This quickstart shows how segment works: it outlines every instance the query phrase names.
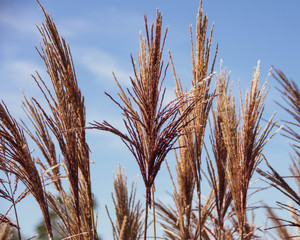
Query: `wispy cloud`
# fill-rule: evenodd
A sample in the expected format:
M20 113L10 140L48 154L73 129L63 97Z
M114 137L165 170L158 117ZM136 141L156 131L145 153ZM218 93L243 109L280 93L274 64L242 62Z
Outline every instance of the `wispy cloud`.
M34 14L22 14L23 16L18 18L16 14L9 14L8 12L0 11L0 25L2 29L4 27L8 29L11 28L18 31L25 32L25 33L38 35L39 34L36 28L36 24L39 22L37 17L36 19L34 16L33 18Z
M20 116L20 118L24 118L26 115L22 109L21 104L22 106L22 99L23 101L22 95L20 91L18 91L19 95L15 90L15 93L7 93L0 91L0 100L4 102L8 108L10 112L11 115L18 119Z
M43 69L42 65L39 64L31 60L13 59L7 59L1 63L0 70L2 77L3 80L9 81L15 83L22 88L25 87L29 89L34 85L34 81L32 79L31 75L35 73L35 71L38 71L42 73L44 72Z
M118 81L122 84L128 85L130 81L128 76L132 76L132 72L128 69L123 67L121 63L117 59L116 57L108 53L96 48L81 47L79 48L73 48L73 56L78 56L76 60L77 60L80 65L88 71L94 76L96 80L102 83L110 85L111 84L115 84L113 78L112 72L115 72L117 77Z
M73 38L81 35L81 36L88 32L92 31L93 28L91 22L90 22L87 20L82 18L70 17L69 18L58 21L57 25L60 33L64 38Z
M136 12L110 6L111 7L105 6L107 7L96 8L90 12L89 19L90 17L90 23L94 25L94 30L99 33L113 35L119 35L123 33L127 35L130 34L134 34L138 33L136 29L140 30L144 25L143 18L143 14L137 14ZM139 35L133 35L138 36Z
M24 34L32 34L35 36L41 36L37 28L44 20L43 14L38 7L36 9L32 9L25 6L25 9L20 8L10 9L0 9L0 29L7 31L9 29L13 30L15 33ZM91 19L79 18L76 16L58 16L55 20L57 26L59 31L64 37L68 38L72 38L83 34L84 33L92 30L94 25L91 21ZM12 11L17 11L17 13Z

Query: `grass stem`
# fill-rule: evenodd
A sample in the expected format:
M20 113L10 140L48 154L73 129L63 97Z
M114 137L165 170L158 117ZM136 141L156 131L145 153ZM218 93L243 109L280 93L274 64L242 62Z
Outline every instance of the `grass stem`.
M147 238L147 227L148 213L148 201L147 197L145 198L146 202L145 212L145 216L144 225L145 223L144 228L144 240L148 239ZM147 188L146 190L146 195L147 193Z
M155 207L154 192L154 183L151 189L152 189L152 199L153 215L153 220L154 236L154 240L156 240L156 222L155 211Z

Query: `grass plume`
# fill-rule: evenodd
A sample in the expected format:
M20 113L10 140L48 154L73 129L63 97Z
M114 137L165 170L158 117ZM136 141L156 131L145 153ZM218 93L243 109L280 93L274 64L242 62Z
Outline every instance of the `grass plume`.
M2 146L2 150L0 152L0 169L5 172L13 173L26 186L28 190L34 197L39 205L43 215L49 238L50 240L53 237L46 194L45 195L44 188L43 179L41 179L34 159L29 148L28 143L23 130L19 123L11 116L3 100L0 104L0 137Z
M259 89L259 62L257 66L254 70L250 90L246 92L245 98L245 102L243 105L241 93L240 94L240 116L236 117L234 99L233 97L224 95L222 100L224 104L223 110L221 111L222 119L222 124L221 126L228 155L228 166L226 170L226 174L230 184L230 188L234 204L235 211L238 221L240 233L240 238L244 239L244 231L246 220L246 213L248 190L250 181L255 170L262 159L262 150L271 137L270 133L276 122L273 122L273 115L262 130L261 120L264 109L264 103L268 90L266 90L267 79L261 89Z
M121 109L124 117L124 124L128 133L123 133L105 121L103 123L95 122L91 125L97 129L110 132L120 137L132 153L139 166L140 170L146 189L145 229L144 239L146 239L146 233L148 206L151 206L151 190L156 176L168 152L172 149L174 142L182 133L182 130L187 126L186 118L200 99L195 97L191 97L187 94L163 106L165 90L162 91L162 84L165 78L167 69L163 65L162 56L167 30L163 38L161 34L162 26L162 14L157 10L156 24L151 26L151 30L149 31L146 16L145 18L146 38L140 38L141 51L138 55L138 66L132 61L135 76L131 79L132 90L127 89L127 95L116 79L116 81L120 89L119 96L123 106L107 94ZM181 107L189 100L194 101L190 106L183 111L180 111ZM137 109L133 108L137 105Z
M34 98L28 99L24 97L23 107L35 130L31 131L24 123L22 128L11 116L3 102L0 107L1 123L1 138L3 142L5 155L1 155L2 166L8 171L13 172L26 186L36 199L42 209L49 238L52 239L52 231L48 208L49 205L60 218L59 229L54 229L64 237L73 236L74 239L98 239L96 229L93 212L94 202L91 190L89 150L86 140L85 125L86 121L84 99L78 86L70 49L65 40L59 34L52 18L40 4L45 17L45 23L38 28L43 39L39 53L46 66L53 90L48 86L37 72L37 77L33 77L48 104L51 114L47 113L39 102ZM29 150L23 129L33 140L42 154L42 158L34 158ZM68 179L70 192L64 190L61 181L62 176ZM53 184L57 192L58 197L46 190L46 185ZM42 169L42 175L39 174L38 168ZM56 156L61 153L62 159ZM53 136L57 143L53 140Z
M161 217L166 220L169 215L169 227L164 225L165 235L172 236L172 232L176 233L182 239L196 239L201 236L201 232L204 226L204 221L200 220L205 212L201 205L201 155L204 142L204 136L209 113L212 105L213 94L209 92L217 51L217 49L210 70L209 63L212 40L213 26L211 29L209 37L207 39L207 28L208 20L207 15L203 16L202 1L200 1L196 23L196 52L194 52L194 41L192 31L192 27L190 27L191 39L192 65L192 76L191 88L195 97L202 100L190 112L185 121L186 127L183 134L178 138L178 148L179 156L175 152L177 164L176 168L178 188L174 185L173 199L177 210L168 207L161 203L158 204ZM176 85L175 92L177 98L181 98L187 93L183 89L181 79L176 76L175 68L170 51L169 53ZM193 206L194 192L195 186L197 191L198 205L198 217L192 212ZM191 100L181 106L180 112L183 113L194 104ZM192 226L196 220L197 224Z
M112 221L108 210L106 206L106 209L112 224L113 230L113 236L114 240L137 240L141 238L143 234L143 222L142 218L143 210L140 201L135 202L136 194L136 185L132 184L130 195L128 195L127 185L127 181L126 176L124 172L124 168L121 169L120 164L117 170L114 179L114 184L115 196L112 196L113 201L115 208L117 220L115 225Z
M277 102L277 104L281 107L292 117L293 121L284 121L286 124L283 129L284 131L283 135L291 140L291 145L295 155L290 155L292 162L292 164L289 169L291 174L290 176L281 176L267 161L269 171L263 171L258 168L258 171L266 180L270 185L278 190L290 200L291 200L293 205L289 204L288 205L278 201L277 204L281 210L289 212L293 220L284 219L278 216L277 214L271 207L267 206L267 212L274 226L274 227L268 229L276 228L278 235L285 239L298 238L300 235L300 213L299 209L300 205L300 139L299 131L300 127L300 92L297 84L291 78L290 80L279 70L275 69L273 75L274 77L280 85L278 89L282 96L288 107L286 107ZM297 233L296 235L291 234L287 227L291 227L296 229ZM293 187L288 180L288 178L294 179L297 187Z

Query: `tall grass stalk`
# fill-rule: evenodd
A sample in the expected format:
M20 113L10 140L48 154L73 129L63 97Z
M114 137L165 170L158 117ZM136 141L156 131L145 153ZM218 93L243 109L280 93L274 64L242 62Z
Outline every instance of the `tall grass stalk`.
M124 117L123 121L128 133L123 133L105 121L103 123L95 122L91 125L97 129L111 132L121 138L133 155L139 166L140 170L146 189L145 229L144 234L144 239L146 239L147 231L148 207L151 207L151 188L162 163L166 157L167 153L171 150L176 139L180 136L187 125L186 118L201 99L193 95L197 88L164 106L163 102L166 89L162 89L162 84L166 76L167 67L164 69L162 57L167 30L163 37L161 33L162 27L162 14L157 10L156 25L151 25L151 29L148 28L147 18L145 17L146 38L140 37L141 52L138 55L138 66L132 61L134 72L134 77L130 78L131 82L131 90L127 89L127 94L122 88L116 79L116 81L120 89L119 96L123 105L117 102L114 98L107 94L121 109ZM180 108L190 100L193 103L182 112Z
M242 96L240 90L240 115L236 116L235 104L234 97L223 95L221 99L224 108L221 110L222 122L221 126L224 138L224 141L228 155L228 166L226 170L226 174L230 184L230 188L232 196L234 202L235 212L238 220L238 224L240 232L240 239L244 239L244 232L246 224L246 210L249 184L253 174L262 159L262 152L265 145L274 134L270 134L277 121L273 122L274 114L262 129L261 120L264 109L264 104L266 96L268 92L266 89L267 79L260 90L259 87L259 78L260 74L259 69L259 62L257 66L254 70L250 90L246 92L245 99L245 103L243 104Z
M204 219L201 218L208 213L202 212L201 197L201 157L204 140L204 136L209 113L214 95L213 93L209 93L211 80L213 75L213 71L217 53L217 49L209 70L209 64L212 40L213 26L207 39L207 31L208 19L206 15L203 15L202 2L201 0L198 12L196 26L196 44L193 40L192 27L190 27L191 39L192 67L192 78L191 87L196 98L202 99L201 103L194 107L185 121L187 126L184 130L184 134L179 137L178 142L179 156L175 153L177 161L177 168L176 166L178 189L174 189L173 197L178 215L178 225L173 222L171 217L169 222L173 227L167 229L165 225L166 234L170 237L172 234L170 230L178 232L178 235L183 239L194 239L201 238L201 233L204 228ZM177 98L181 98L187 93L183 89L181 79L176 77L175 67L170 51L169 53L176 85L175 92ZM196 227L194 230L191 225L195 220L195 216L192 212L194 191L195 187L197 192L198 214ZM165 219L164 214L171 215L174 210L167 208L163 204L159 204L160 215ZM180 107L180 111L184 112L193 102L188 102Z
M69 46L59 34L53 20L40 5L45 17L45 23L38 28L43 38L39 53L46 66L52 85L52 90L38 74L34 78L47 103L51 113L47 113L39 102L34 98L28 99L24 97L23 107L33 126L34 132L23 122L23 127L11 116L4 103L0 103L0 137L2 141L4 150L0 153L1 169L5 171L14 173L25 185L40 205L48 233L49 239L53 238L52 230L49 214L49 207L56 213L60 220L58 224L59 228L55 229L64 238L71 236L75 239L98 239L96 229L93 210L94 202L91 190L89 148L86 142L85 125L85 110L84 99L78 86L71 54ZM34 157L30 150L24 131L32 138L41 153L41 157ZM65 191L61 181L62 176L68 179L70 192ZM53 185L58 195L46 191L49 184ZM62 159L58 158L58 153L62 155ZM53 136L57 143L57 149Z
M49 239L53 238L52 230L49 213L48 204L46 199L46 195L44 189L43 179L41 179L35 163L35 159L33 158L30 150L29 149L28 143L23 130L19 123L11 116L4 102L0 103L0 137L2 140L2 150L0 153L0 167L2 171L12 173L26 186L28 190L34 197L39 205L43 215L48 234Z
M106 209L113 228L113 240L136 240L140 239L143 235L143 224L142 215L144 210L139 200L136 203L136 184L132 183L131 191L128 195L127 185L127 181L126 176L124 172L124 168L121 169L120 164L114 177L114 185L115 197L113 194L112 197L115 208L117 220L116 219L116 224L114 224L110 215L107 206Z
M217 216L214 221L214 225L216 228L217 235L217 239L227 239L226 236L231 230L228 231L225 226L225 222L230 213L230 207L232 203L232 197L229 182L226 176L226 171L228 164L228 155L224 140L222 129L223 120L222 119L221 113L224 106L223 98L227 95L230 100L231 91L228 87L229 80L230 74L227 75L227 70L222 67L222 61L221 63L220 72L218 77L216 79L216 109L212 110L212 118L213 126L210 126L211 131L210 134L210 138L214 160L214 163L209 157L208 162L208 174L210 181L210 183L214 193L215 205Z
M121 110L125 131L121 131L106 121L100 122L95 121L86 128L86 108L84 98L78 84L70 48L63 37L59 33L52 18L39 3L46 20L38 29L42 37L42 42L37 50L45 65L50 83L37 72L33 77L46 103L46 107L34 97L29 98L24 95L23 108L30 122L16 120L10 113L4 102L0 102L0 170L7 176L7 180L0 179L0 196L12 204L5 214L0 214L0 238L12 238L11 227L17 228L19 240L21 236L16 205L28 194L32 194L41 209L49 240L52 240L58 233L61 239L90 240L98 240L94 215L94 202L90 172L90 150L86 140L86 129L95 129L111 132L122 140L132 154L139 167L145 187L145 209L136 199L136 187L133 183L130 194L127 188L127 180L123 169L119 166L114 177L114 193L112 197L116 213L115 224L107 210L112 226L114 240L125 240L150 239L147 235L149 208L153 207L154 239L159 238L156 234L156 212L166 239L177 240L206 240L257 239L253 216L251 223L247 214L250 182L256 170L274 187L291 200L292 204L277 202L280 209L290 212L292 220L281 218L271 207L267 206L267 212L275 228L280 238L297 238L300 234L300 214L299 210L300 168L299 157L300 97L299 88L293 80L289 80L281 71L275 70L274 76L280 85L280 91L287 106L280 105L294 120L285 122L284 135L291 140L294 154L291 158L290 177L295 179L298 189L292 187L286 177L282 176L266 160L269 170L265 172L257 168L264 157L263 150L268 142L278 130L273 132L276 122L273 115L263 126L262 121L267 93L267 79L261 88L259 84L260 74L259 65L254 69L250 88L243 98L240 88L240 101L237 103L229 85L229 73L221 66L220 72L216 77L216 88L213 92L211 82L213 77L218 45L211 59L212 38L214 26L208 31L208 18L203 13L201 0L198 11L195 37L190 26L192 62L191 86L189 91L184 89L184 84L176 74L174 61L169 50L169 56L175 81L175 100L168 102L164 102L166 90L163 86L168 67L163 60L163 54L168 28L163 32L162 15L158 9L155 24L149 26L145 15L145 37L140 36L140 50L137 55L137 64L132 56L133 75L130 79L131 86L124 90L113 73L118 89L118 101L111 94L105 93ZM175 148L177 183L169 173L175 190L172 195L174 206L169 205L154 198L156 177L168 153ZM204 141L207 124L210 125L210 140L213 158L209 155L210 151ZM15 198L18 180L23 183L27 189ZM208 195L204 196L200 186L205 178L209 186ZM51 225L49 210L54 211L58 219L57 224ZM207 173L203 167L203 147L206 152L207 160ZM33 140L37 150L30 150L28 136ZM8 214L14 208L16 223L11 220ZM298 231L296 235L290 232L291 226ZM55 191L49 192L49 186ZM216 104L214 110L213 100Z
M267 229L276 228L278 235L282 238L299 238L300 236L300 177L300 137L299 133L300 125L300 91L296 82L286 77L282 71L274 69L273 76L281 86L278 89L282 96L283 100L286 104L286 106L278 102L276 103L287 112L292 119L291 121L283 120L285 124L282 135L291 140L291 146L293 150L294 154L290 154L290 158L293 164L289 168L291 175L289 176L281 176L267 161L269 171L263 171L259 168L258 171L267 180L270 185L278 190L290 200L291 200L291 204L286 204L279 201L276 202L278 206L281 210L289 212L292 218L292 221L279 216L270 206L266 206L269 217L274 226ZM297 187L293 187L288 180L288 178L294 179ZM291 232L287 227L291 227L296 230L296 235Z

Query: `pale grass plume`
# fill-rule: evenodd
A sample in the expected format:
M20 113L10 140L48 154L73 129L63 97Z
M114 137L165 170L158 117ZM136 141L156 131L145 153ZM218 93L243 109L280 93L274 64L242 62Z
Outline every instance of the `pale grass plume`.
M114 189L115 195L112 194L112 199L114 204L116 216L116 223L113 222L107 207L105 207L112 225L113 231L113 240L137 240L141 238L143 234L143 226L144 222L142 217L144 210L141 205L140 201L136 201L136 194L137 182L132 184L130 194L128 194L127 179L123 168L119 164L114 177Z
M13 238L13 229L9 224L1 223L0 226L0 240L12 240Z
M213 161L209 156L207 163L209 181L214 194L215 207L211 217L212 219L212 229L211 234L214 235L215 239L228 239L232 238L235 231L234 226L230 227L226 223L230 220L232 212L232 197L229 182L226 173L228 165L228 154L224 140L222 129L223 120L222 116L222 112L224 112L224 108L227 104L229 112L234 109L234 100L231 95L231 88L228 89L230 74L222 65L222 60L219 74L216 78L216 109L212 109L212 119L213 125L210 123L210 139L213 155ZM233 120L232 127L234 128L236 124Z
M38 87L42 93L50 110L49 114L35 98L28 99L24 96L23 107L32 124L34 131L23 123L22 127L11 117L3 102L1 106L1 137L3 141L5 154L1 154L1 163L9 161L14 164L1 164L6 170L14 173L25 185L40 205L44 216L46 226L48 231L49 239L52 239L52 229L49 215L48 206L59 216L58 228L53 229L64 238L72 236L73 239L98 239L93 213L94 201L91 190L89 148L86 141L85 124L86 120L84 99L78 86L70 49L65 40L59 34L52 18L40 4L45 17L45 23L38 28L43 40L38 52L45 64L52 86L48 86L37 72L37 77L33 77ZM24 130L32 139L41 153L41 157L32 157L34 152L30 151L24 134ZM61 182L62 177L68 178L69 190L65 190ZM53 185L56 193L47 192L47 185Z
M214 94L209 92L217 51L215 53L211 68L209 70L209 63L212 40L213 26L207 38L207 26L208 22L207 15L203 16L202 1L200 1L200 5L198 11L196 27L196 51L194 51L194 39L192 33L192 29L190 26L191 40L192 66L192 75L191 90L187 91L183 89L181 79L176 76L175 67L170 51L169 54L176 86L175 93L177 98L182 98L185 94L189 93L195 98L200 100L198 104L194 106L185 120L186 127L183 129L183 133L178 139L178 150L175 154L177 164L176 168L177 178L177 187L174 182L173 200L176 208L174 209L159 202L157 204L160 217L164 220L163 227L165 235L173 239L177 239L176 235L183 239L196 239L205 234L204 226L212 207L212 201L207 201L202 207L201 202L201 156L204 139L205 130ZM184 112L193 105L193 98L181 106L180 112ZM195 187L197 192L197 207L196 205L197 213L193 210L194 193Z
M263 129L261 123L265 100L268 90L266 89L267 79L261 88L259 88L259 79L260 75L258 62L257 66L254 70L250 90L247 90L245 96L245 103L243 103L241 92L240 89L240 102L239 115L236 116L234 99L229 95L228 97L224 96L224 108L221 113L223 122L221 126L224 138L226 149L228 153L228 166L226 170L226 175L230 184L230 188L234 204L235 213L237 217L240 235L240 239L245 239L247 234L246 223L246 215L248 191L250 181L258 165L262 160L262 152L265 145L276 132L272 134L270 134L277 121L273 121L274 115L270 118Z

